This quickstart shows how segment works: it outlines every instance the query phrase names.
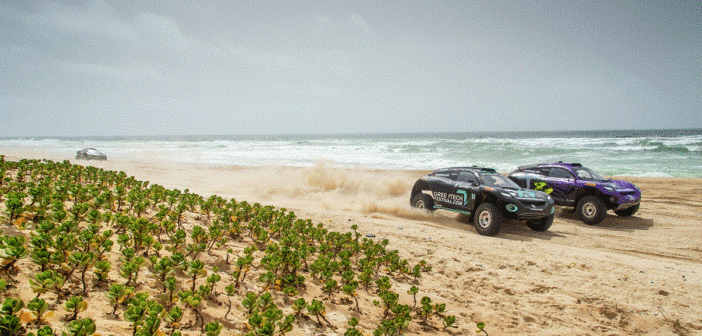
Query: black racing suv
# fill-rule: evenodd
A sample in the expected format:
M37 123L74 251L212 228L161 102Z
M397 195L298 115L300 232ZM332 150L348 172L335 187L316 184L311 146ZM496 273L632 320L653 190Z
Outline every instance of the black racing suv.
M520 187L507 177L490 168L468 167L450 167L436 170L418 180L413 187L410 199L412 207L430 210L441 209L458 212L468 216L469 220L474 222L477 232L483 235L492 236L499 232L506 218L526 221L527 226L534 231L546 231L552 225L554 214L554 200L547 194L540 191L524 189Z

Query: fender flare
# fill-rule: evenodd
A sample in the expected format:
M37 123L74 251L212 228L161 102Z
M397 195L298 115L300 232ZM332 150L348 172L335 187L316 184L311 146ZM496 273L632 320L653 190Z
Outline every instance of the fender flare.
M429 183L424 180L418 180L413 186L410 198L410 204L414 198L420 193L421 193L425 190L427 190L431 191L431 188Z

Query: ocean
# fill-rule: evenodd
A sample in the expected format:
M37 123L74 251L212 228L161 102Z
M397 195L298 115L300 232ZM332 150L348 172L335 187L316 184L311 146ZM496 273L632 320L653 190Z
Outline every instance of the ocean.
M59 153L72 161L76 151L85 147L94 147L107 155L108 159L127 160L140 157L175 162L222 166L257 166L261 165L312 166L321 161L340 167L372 169L427 170L451 166L480 166L491 167L506 173L521 165L559 161L578 162L595 170L604 175L635 176L690 177L702 178L702 129L685 130L575 131L549 132L422 133L306 135L240 135L204 136L46 137L0 138L0 155L6 148L48 151L52 153Z

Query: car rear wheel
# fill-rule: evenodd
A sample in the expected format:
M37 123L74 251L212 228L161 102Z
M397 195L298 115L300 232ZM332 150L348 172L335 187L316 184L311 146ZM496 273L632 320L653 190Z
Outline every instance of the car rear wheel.
M613 212L619 216L625 217L630 216L631 216L636 213L639 209L639 204L632 206L632 207L620 210L616 210Z
M527 219L526 224L531 230L536 231L544 231L548 230L551 226L554 218L553 215L551 215L538 220L528 220Z
M577 203L576 210L580 219L584 222L589 225L596 225L602 222L606 215L606 207L603 201L599 198L595 196L585 196Z
M477 231L480 235L492 236L496 235L501 230L504 220L502 214L494 204L489 202L483 202L476 210L474 223Z
M425 209L429 211L433 211L434 209L434 202L432 197L426 194L421 193L417 195L416 195L412 201L412 207L420 209Z

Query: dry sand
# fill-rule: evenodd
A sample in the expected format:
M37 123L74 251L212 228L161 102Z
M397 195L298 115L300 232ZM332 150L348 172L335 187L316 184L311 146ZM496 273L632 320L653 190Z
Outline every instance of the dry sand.
M310 168L278 167L213 167L150 161L146 158L121 161L70 161L123 172L130 176L169 188L186 189L206 197L211 194L284 208L295 212L299 218L309 218L332 229L346 232L355 223L363 234L374 234L377 239L390 239L389 247L415 262L424 258L434 269L420 280L420 290L435 301L447 303L447 313L458 317L460 327L453 334L475 334L475 322L483 320L490 335L702 335L702 178L642 178L620 177L636 184L644 192L640 211L634 217L622 218L610 213L601 225L589 226L577 220L573 212L564 207L558 212L553 225L548 232L533 232L520 222L509 223L495 238L478 235L473 227L457 221L455 213L439 211L429 214L409 208L409 192L414 181L427 172L341 169L322 162ZM339 328L316 331L312 328L298 330L295 334L314 333L328 335L344 334L346 319L352 315L348 307L330 305L327 317ZM3 149L7 159L46 158L57 161L67 159L54 153ZM404 294L411 283L396 283L393 289ZM409 334L432 334L436 332L414 329ZM400 298L407 302L410 298L406 295ZM373 300L372 294L362 300Z

